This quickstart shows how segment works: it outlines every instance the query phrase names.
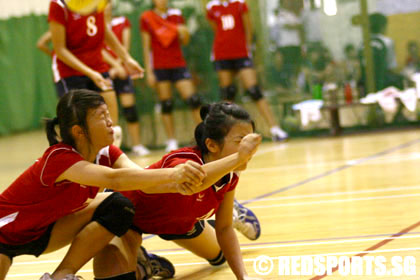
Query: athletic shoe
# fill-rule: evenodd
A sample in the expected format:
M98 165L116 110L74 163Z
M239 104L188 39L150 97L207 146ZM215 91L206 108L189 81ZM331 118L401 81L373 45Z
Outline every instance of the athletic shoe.
M83 278L75 275L73 274L68 274L68 276L67 274L63 280L83 280ZM40 279L41 280L54 280L50 274L49 273L45 273Z
M160 277L161 279L165 279L172 278L175 273L175 269L171 262L165 258L147 252L145 248L141 246L138 251L137 258L137 265L140 266L145 273L146 274L143 279L148 279L152 277Z
M142 144L138 144L140 145L137 145L132 148L132 152L137 156L145 156L150 154L150 150L149 150L144 146Z
M178 149L178 143L176 139L169 139L168 141L167 139L166 145L165 152L170 152L170 151Z
M272 140L275 142L283 141L287 139L288 139L288 134L278 126L273 126L270 130L272 136Z
M260 224L255 214L251 210L241 205L235 198L234 202L233 219L233 226L246 237L251 240L255 240L258 239L261 233L261 229Z

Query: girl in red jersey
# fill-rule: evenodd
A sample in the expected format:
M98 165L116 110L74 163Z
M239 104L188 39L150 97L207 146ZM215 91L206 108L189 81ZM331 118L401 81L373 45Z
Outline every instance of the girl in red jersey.
M247 163L255 152L261 140L261 136L254 134L254 123L247 112L236 104L221 103L201 107L201 114L203 121L196 127L195 134L197 146L178 149L164 156L159 162L152 164L149 168L156 169L176 166L190 160L202 165L207 174L202 183L202 191L193 195L185 196L174 194L149 194L139 191L121 192L132 201L136 208L136 212L132 228L122 239L116 238L100 253L95 258L94 272L97 279L134 280L137 278L120 278L114 275L122 275L135 270L136 261L135 248L139 247L142 241L141 234L146 233L156 234L166 240L171 240L197 255L209 261L210 265L220 265L227 261L237 279L250 279L246 273L237 238L232 225L232 216L235 190L239 177L239 172L246 169ZM206 220L215 213L215 228L209 226Z
M143 13L140 19L140 27L142 38L144 59L146 68L146 74L147 82L152 88L156 88L160 102L163 123L168 139L167 141L166 152L178 148L178 144L175 138L174 123L172 113L173 109L172 90L172 84L176 87L182 98L191 109L194 121L198 124L200 121L199 109L201 105L200 97L197 93L191 77L190 73L186 67L186 62L183 56L181 48L181 44L188 44L189 40L189 33L186 27L180 10L168 8L168 0L153 0L153 9Z
M57 106L57 118L47 121L47 135L50 146L40 158L14 181L0 196L0 279L4 279L11 264L13 257L25 254L37 256L57 250L71 243L70 248L60 265L52 275L44 274L42 280L78 279L73 275L115 236L123 236L130 226L134 215L134 208L130 201L118 193L97 193L107 187L118 190L141 189L146 192L173 192L192 193L188 188L200 185L204 174L199 164L189 162L177 169L155 170L143 170L131 161L116 147L112 145L113 137L112 122L103 97L96 92L87 90L74 90L63 96ZM55 130L55 125L59 125L60 143Z
M140 133L140 126L136 103L136 96L133 82L121 61L115 53L107 46L103 49L102 53L106 62L111 66L109 73L113 81L114 88L119 98L120 103L122 107L122 112L127 122L127 128L132 148L133 153L138 156L144 156L150 154L150 152L145 146L141 144ZM124 16L112 17L112 4L108 3L105 9L105 18L106 22L127 51L129 53L131 41L131 22Z
M214 67L217 72L219 80L221 97L223 100L234 101L237 89L232 81L237 73L247 93L256 104L260 113L269 125L273 141L279 141L284 140L289 137L286 132L282 130L276 122L268 104L258 84L256 72L253 66L250 49L252 37L252 31L250 18L248 12L248 8L245 0L211 0L207 5L207 17L215 33L212 57L214 61Z
M103 11L96 11L91 14L85 15L80 15L69 10L64 1L65 0L51 0L49 10L48 18L54 50L57 57L56 75L60 76L57 85L60 97L72 89L89 89L101 92L109 108L114 125L118 124L118 108L115 93L113 89L107 72L109 67L102 58L101 51L105 43L114 50L123 61L130 74L140 76L143 74L143 70L140 66L129 54L119 42L111 30L106 26ZM115 144L119 145L122 137L121 128L117 126L115 130Z

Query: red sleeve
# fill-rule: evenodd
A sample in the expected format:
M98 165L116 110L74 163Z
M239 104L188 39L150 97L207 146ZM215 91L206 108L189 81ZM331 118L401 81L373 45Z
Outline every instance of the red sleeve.
M209 20L215 21L215 18L212 12L212 9L207 9L206 15Z
M126 27L131 28L131 24L128 18L124 17L125 21L124 22L124 28L128 28Z
M141 31L145 32L149 32L150 34L150 30L149 27L147 23L147 13L149 12L144 12L146 13L143 13L140 19L140 24L139 22L140 27L139 25Z
M66 12L64 7L59 4L55 1L51 1L50 4L49 9L48 20L49 22L53 21L61 24L64 25L66 24Z
M231 191L235 189L239 181L239 178L235 173L234 176L229 186L228 192L229 191Z
M109 148L109 155L111 163L111 168L114 164L123 153L119 148L113 145L110 145Z
M176 17L176 23L179 24L185 24L185 20L183 16L181 15L177 16Z
M84 160L81 155L69 148L64 147L51 150L49 153L44 154L43 158L41 160L45 162L42 166L40 178L41 182L44 186L48 186L53 187L58 177L65 171L73 165L78 162Z
M247 13L248 11L248 7L246 2L244 1L245 2L241 3L240 8L241 8L241 12L243 13Z
M166 155L159 161L153 164L146 168L152 169L165 168L171 168L184 163L189 160L194 161L200 164L201 166L203 163L200 157L196 153L187 151L182 151L180 152L176 152Z

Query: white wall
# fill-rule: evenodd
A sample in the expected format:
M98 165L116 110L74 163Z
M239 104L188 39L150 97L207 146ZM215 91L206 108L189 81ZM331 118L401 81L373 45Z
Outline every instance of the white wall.
M5 19L11 17L18 17L27 15L32 14L47 14L50 0L0 0L0 19Z

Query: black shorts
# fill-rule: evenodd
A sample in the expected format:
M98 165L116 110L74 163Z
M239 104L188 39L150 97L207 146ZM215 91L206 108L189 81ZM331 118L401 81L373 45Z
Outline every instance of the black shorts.
M98 87L96 85L89 77L85 76L70 76L72 77L63 78L56 83L56 89L58 94L60 98L68 92L73 89L87 89L99 92L103 91ZM100 74L105 78L109 78L110 77L107 71L103 73Z
M172 240L187 239L191 239L196 237L200 235L203 231L205 227L205 221L203 220L199 220L190 231L184 234L163 234L157 235L161 238L165 240L171 241ZM146 233L137 227L133 225L132 225L131 229L141 234Z
M133 83L130 77L127 77L129 78L123 80L121 79L115 78L117 79L113 79L113 85L114 89L117 94L127 93L131 93L134 94L135 92Z
M55 223L51 223L48 227L46 231L42 236L37 239L32 241L25 244L17 245L12 245L0 243L0 254L8 256L12 261L14 257L21 255L33 255L37 257L43 253L47 247L50 239L52 230Z
M178 67L180 68L160 69L155 69L154 71L157 81L170 81L174 83L180 80L187 79L191 79L192 77L190 73L186 67Z
M253 63L252 59L248 57L244 57L244 58L233 59L225 60L218 60L213 62L214 67L216 71L223 70L229 70L236 71L240 70L244 68L249 68L253 67Z

